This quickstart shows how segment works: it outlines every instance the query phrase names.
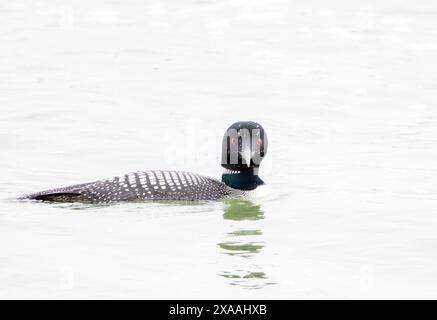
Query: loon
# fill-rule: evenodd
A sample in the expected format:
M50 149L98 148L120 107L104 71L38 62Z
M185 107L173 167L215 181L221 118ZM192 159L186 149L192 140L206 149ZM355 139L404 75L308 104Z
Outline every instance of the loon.
M228 128L223 138L222 145L222 155L221 164L224 169L221 181L216 179L188 172L174 171L164 171L160 170L136 172L98 181L59 188L26 195L19 198L52 202L107 203L128 201L163 200L187 201L220 200L228 198L243 197L249 194L249 192L264 184L258 175L259 166L266 154L268 143L267 136L264 129L259 123L251 121L243 121L235 123Z

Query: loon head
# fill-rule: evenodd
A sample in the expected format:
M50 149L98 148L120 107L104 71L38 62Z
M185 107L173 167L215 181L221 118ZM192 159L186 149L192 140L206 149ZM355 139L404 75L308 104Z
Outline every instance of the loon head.
M266 133L264 129L259 123L251 121L243 121L235 123L228 128L223 138L222 147L222 167L226 169L222 177L223 182L233 188L244 190L250 190L255 189L258 185L263 184L262 180L258 177L258 169L267 152L268 142Z

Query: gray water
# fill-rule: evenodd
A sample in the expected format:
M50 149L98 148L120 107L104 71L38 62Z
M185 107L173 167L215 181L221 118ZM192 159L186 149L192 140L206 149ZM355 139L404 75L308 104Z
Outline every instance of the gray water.
M265 0L155 1L16 1L0 1L0 298L358 298L437 298L437 201L437 97L437 70L435 60L437 49L437 5L431 1L369 1L364 7L361 1L269 1ZM231 123L241 120L258 120L269 133L270 149L259 175L269 184L254 200L201 203L137 203L102 206L36 203L15 201L18 195L50 188L91 181L133 171L151 169L185 170L220 178L220 136Z

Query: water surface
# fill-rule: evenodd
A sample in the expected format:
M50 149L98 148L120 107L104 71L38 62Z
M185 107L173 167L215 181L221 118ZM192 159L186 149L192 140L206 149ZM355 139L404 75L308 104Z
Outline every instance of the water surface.
M0 266L0 298L431 298L437 297L437 204L437 100L436 95L437 7L431 1L369 1L364 7L360 1L269 1L265 0L193 1L26 1L0 2ZM91 181L137 170L158 169L186 170L220 178L220 137L231 123L241 120L259 120L269 133L270 151L259 173L271 190L254 199L201 203L137 203L106 206L62 205L14 201L18 195L43 189Z

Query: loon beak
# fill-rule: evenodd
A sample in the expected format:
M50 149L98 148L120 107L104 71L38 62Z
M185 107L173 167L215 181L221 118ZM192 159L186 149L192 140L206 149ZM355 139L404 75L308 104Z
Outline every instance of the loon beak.
M242 153L243 159L244 159L247 166L248 167L250 167L251 159L251 152L250 148L245 148L243 151L243 155Z

